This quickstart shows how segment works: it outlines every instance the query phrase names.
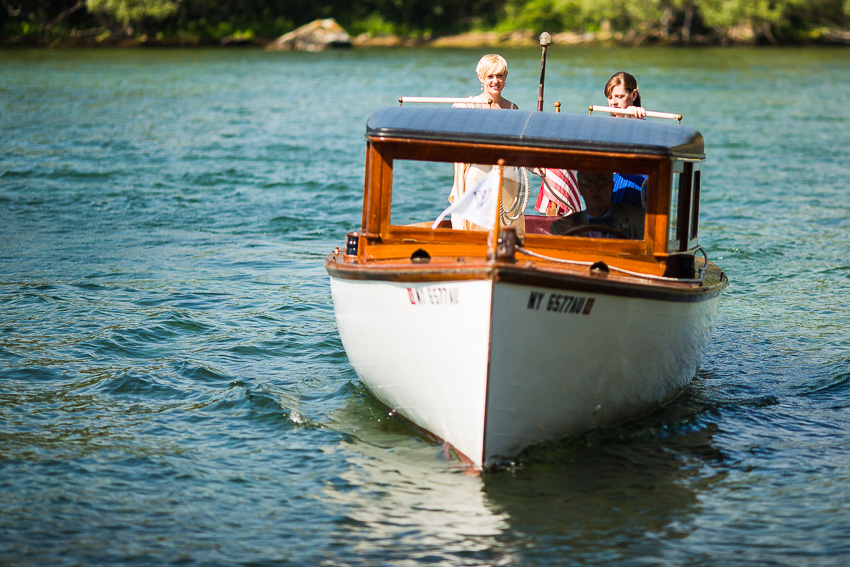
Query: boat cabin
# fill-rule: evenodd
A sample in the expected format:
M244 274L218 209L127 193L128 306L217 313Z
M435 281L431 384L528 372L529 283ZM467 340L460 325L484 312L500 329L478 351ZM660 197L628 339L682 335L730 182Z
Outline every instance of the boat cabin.
M700 174L705 155L702 135L690 126L666 122L617 118L611 116L438 107L394 107L379 109L367 120L364 206L361 231L349 233L343 261L347 264L464 263L497 260L546 263L546 258L597 261L601 259L629 270L671 278L693 278L698 241ZM499 253L487 252L493 244L487 228L454 222L448 217L435 223L449 204L449 194L470 167L497 173L501 188ZM584 223L574 223L563 207L556 213L558 202L541 212L532 210L548 171L570 172L582 201L577 209L587 208ZM608 184L607 196L614 202L608 212L628 210L627 221L637 225L630 232L618 225L607 231L591 216L591 185ZM625 187L617 195L612 182ZM522 256L530 250L538 257Z

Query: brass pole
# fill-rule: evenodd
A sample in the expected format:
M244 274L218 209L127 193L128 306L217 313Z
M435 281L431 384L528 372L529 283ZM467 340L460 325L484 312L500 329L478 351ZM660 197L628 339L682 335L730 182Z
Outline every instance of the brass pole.
M551 42L551 37L549 33L543 32L539 37L539 42L542 48L541 67L537 111L543 111L543 95L544 89L545 71L547 47Z
M500 158L497 163L499 168L499 183L497 189L497 193L495 217L494 227L488 238L490 246L489 254L491 259L495 259L497 255L498 240L500 231L502 202L502 191L504 164L505 164L504 160Z

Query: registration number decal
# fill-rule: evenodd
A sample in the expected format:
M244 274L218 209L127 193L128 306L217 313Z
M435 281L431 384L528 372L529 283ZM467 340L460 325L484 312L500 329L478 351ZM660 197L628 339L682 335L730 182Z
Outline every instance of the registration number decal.
M595 298L589 297L583 297L557 293L551 293L532 291L529 297L527 308L533 310L544 310L550 312L589 315L595 302Z
M406 288L408 294L409 300L412 305L439 305L458 304L459 300L458 288L446 287L422 287L420 288Z

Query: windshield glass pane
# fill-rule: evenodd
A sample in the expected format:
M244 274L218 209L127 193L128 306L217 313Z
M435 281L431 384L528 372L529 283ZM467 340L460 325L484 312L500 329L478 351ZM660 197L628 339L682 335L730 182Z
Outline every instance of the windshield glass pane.
M488 230L495 223L498 193L496 188L501 186L500 227L514 227L520 234L540 234L594 238L644 240L646 191L649 176L638 172L577 170L554 168L505 166L500 170L498 165L457 163L453 164L406 160L394 160L393 165L393 194L391 224L399 225L461 230Z

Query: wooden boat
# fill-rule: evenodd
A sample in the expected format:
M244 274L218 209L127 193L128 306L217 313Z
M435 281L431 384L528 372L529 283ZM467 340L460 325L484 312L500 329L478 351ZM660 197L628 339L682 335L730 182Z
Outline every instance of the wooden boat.
M397 414L450 444L463 458L479 469L509 461L526 447L639 417L674 399L691 382L707 346L726 277L698 245L698 224L701 166L705 159L703 137L694 127L674 123L560 113L421 107L382 108L367 119L365 185L361 229L347 234L345 246L326 257L338 329L351 364L370 392ZM447 202L454 162L497 166L501 181L509 167L522 176L545 168L623 172L645 176L644 236L632 239L604 234L552 235L550 229L560 216L525 215L525 231L494 220L492 230L452 230L450 220L431 225Z

